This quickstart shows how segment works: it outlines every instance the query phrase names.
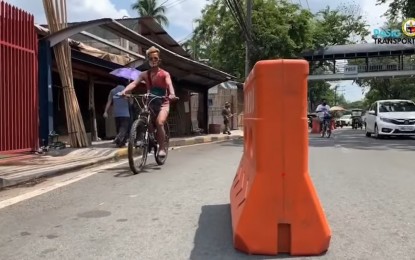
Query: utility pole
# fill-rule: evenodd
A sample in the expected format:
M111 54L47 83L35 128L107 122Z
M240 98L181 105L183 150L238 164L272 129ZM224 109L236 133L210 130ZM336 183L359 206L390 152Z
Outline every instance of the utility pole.
M334 88L334 106L338 105L337 104L337 89L339 88L339 84L337 84Z
M197 19L193 19L192 22L192 27L193 37L191 38L192 52L193 59L196 60L197 58L197 52L196 48L197 48L195 39L194 34L195 36L195 30L194 23L196 20Z
M252 18L252 4L253 6L252 0L247 0L246 3L247 14L246 17L247 29L249 36L248 34L249 38L251 36ZM251 68L250 63L250 48L248 39L246 39L246 49L245 68L245 76L246 78L249 74Z

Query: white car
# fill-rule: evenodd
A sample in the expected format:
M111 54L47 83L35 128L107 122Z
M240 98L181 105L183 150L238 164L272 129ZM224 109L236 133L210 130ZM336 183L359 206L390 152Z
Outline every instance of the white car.
M352 120L351 115L343 115L343 116L336 120L336 124L341 127L346 126L351 126Z
M377 137L388 136L396 136L400 135L411 136L415 136L415 103L410 100L399 100L382 100L374 102L367 111L365 120L366 126L366 136L369 137L373 134Z

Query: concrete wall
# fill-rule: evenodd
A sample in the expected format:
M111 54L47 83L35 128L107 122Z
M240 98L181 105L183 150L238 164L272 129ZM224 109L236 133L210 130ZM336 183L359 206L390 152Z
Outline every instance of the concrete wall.
M231 111L236 114L231 121L231 125L232 129L240 129L243 125L242 119L243 113L243 89L231 89L215 88L218 90L211 89L209 94L209 98L211 101L211 105L209 108L208 118L209 117L208 124L219 124L223 127L223 118L221 113L224 106L225 102L231 102ZM191 97L191 117L193 122L197 122L198 111L199 107L199 98L200 94L196 94Z

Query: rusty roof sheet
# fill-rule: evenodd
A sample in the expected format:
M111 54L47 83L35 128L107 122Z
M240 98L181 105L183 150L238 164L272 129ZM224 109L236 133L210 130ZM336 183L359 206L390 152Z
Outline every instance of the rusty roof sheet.
M138 19L140 27L140 34L158 43L162 46L182 56L190 58L191 57L189 53L183 49L183 47L176 41L164 30L160 24L155 21L152 17L143 17Z
M51 43L55 44L74 35L70 31L83 30L94 26L98 26L120 37L145 48L148 48L152 46L159 48L162 56L162 67L169 71L176 80L180 81L184 81L194 86L198 86L198 90L206 90L214 86L232 79L236 78L231 75L185 56L183 56L160 44L155 42L127 27L113 19L108 18L104 18L76 24L46 37ZM137 67L141 70L146 69L147 63L145 63Z

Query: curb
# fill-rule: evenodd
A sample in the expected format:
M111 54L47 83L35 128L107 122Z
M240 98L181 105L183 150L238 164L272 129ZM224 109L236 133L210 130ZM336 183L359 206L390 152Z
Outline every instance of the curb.
M32 174L25 175L8 178L0 178L0 190L4 188L9 187L15 186L26 182L40 178L51 177L56 176L75 171L100 164L103 164L112 161L119 161L119 160L127 157L128 153L128 148L119 148L114 154L110 155L97 159L91 159L91 161L84 162L74 165L64 166L60 168L56 169L45 170L41 172L36 172ZM190 139L174 140L170 141L170 148L177 147L188 146L197 144L210 143L220 141L225 141L239 139L243 137L242 135L236 135L230 136L221 136L217 137L207 136L197 137L193 139L189 140Z

